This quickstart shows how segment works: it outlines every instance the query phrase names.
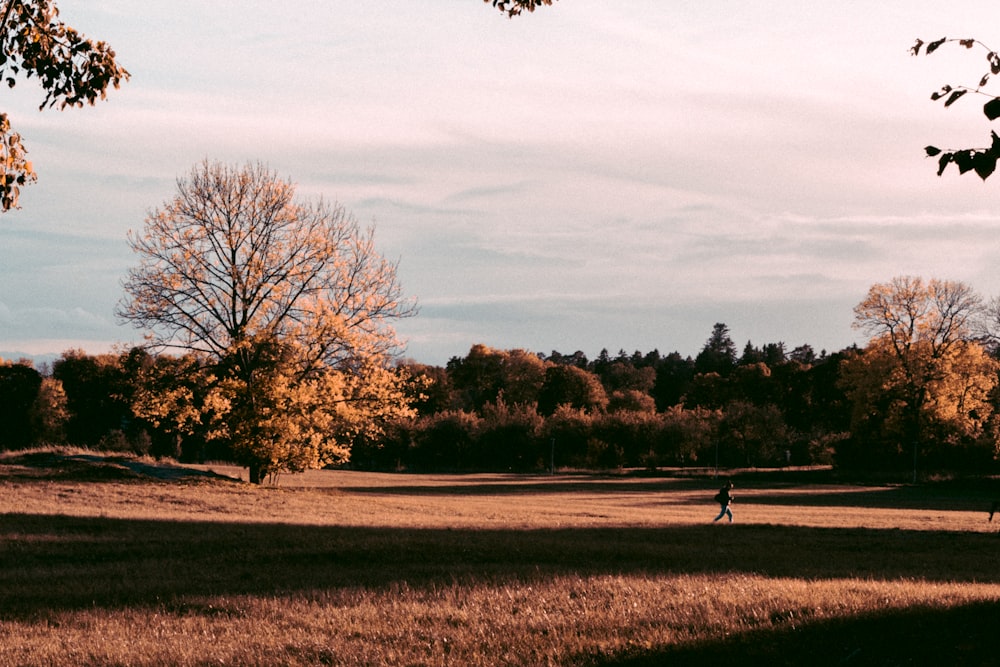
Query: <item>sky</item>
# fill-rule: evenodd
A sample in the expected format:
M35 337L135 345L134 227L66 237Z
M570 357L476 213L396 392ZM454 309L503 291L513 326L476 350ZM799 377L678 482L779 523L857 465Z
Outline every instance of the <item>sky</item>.
M93 108L37 111L45 95L33 79L3 90L3 106L27 148L40 180L22 191L20 210L0 215L0 357L54 354L77 348L96 355L141 341L142 334L114 317L127 269L137 262L126 244L128 230L140 230L149 211L174 197L177 180L206 158L236 165L258 160L296 183L299 196L338 201L364 225L374 225L379 252L396 262L404 292L418 301L419 315L395 323L410 359L440 366L479 342L496 348L597 355L602 349L697 355L718 321L726 324L737 347L779 342L833 352L865 339L852 327L853 309L872 285L903 274L964 281L986 297L1000 294L1000 176L986 182L952 171L940 177L922 149L984 146L991 128L971 95L947 109L929 98L942 84L976 83L985 70L985 52L946 47L928 58L908 54L916 38L975 37L1000 47L993 3L912 1L805 3L795 0L689 3L654 0L564 0L511 20L480 0L303 0L293 4L245 0L138 2L131 0L59 0L61 18L87 36L108 41L133 77Z

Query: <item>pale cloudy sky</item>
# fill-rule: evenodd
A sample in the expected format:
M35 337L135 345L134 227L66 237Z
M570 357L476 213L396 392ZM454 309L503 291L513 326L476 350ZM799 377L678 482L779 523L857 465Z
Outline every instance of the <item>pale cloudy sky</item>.
M995 3L746 1L566 0L510 21L480 0L304 0L300 2L60 0L63 20L87 34L110 42L133 79L93 109L37 112L43 94L32 80L2 94L39 173L39 182L23 191L22 210L0 216L0 354L61 352L75 346L96 353L141 337L113 317L130 256L125 232L141 228L146 212L173 196L176 180L204 158L236 163L259 160L298 183L300 195L338 200L363 223L374 223L381 252L397 260L404 290L419 300L421 314L398 325L411 358L441 365L475 343L545 352L648 350L696 355L716 322L726 322L737 345L776 342L835 351L862 339L851 327L852 309L872 284L906 274L966 281L985 295L1000 294L1000 180L937 175L922 146L980 146L990 132L977 100L964 100L947 110L928 98L943 83L975 83L985 68L982 53L952 49L918 60L907 53L916 37L977 37L1000 48Z

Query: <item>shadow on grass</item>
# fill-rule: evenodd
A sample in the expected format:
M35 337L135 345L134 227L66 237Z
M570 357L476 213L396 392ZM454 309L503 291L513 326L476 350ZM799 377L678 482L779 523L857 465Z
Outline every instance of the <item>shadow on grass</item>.
M589 662L596 667L651 667L665 665L676 667L711 665L825 666L830 665L866 666L909 665L996 665L998 661L996 642L996 625L1000 610L1000 603L981 602L943 609L919 607L821 621L811 620L805 623L786 622L783 628L751 631L716 641L705 641Z
M359 588L384 589L403 583L412 587L539 580L564 575L691 573L752 573L770 577L912 579L1000 583L1000 570L996 569L997 534L740 525L529 530L442 530L303 526L299 525L131 520L20 514L0 515L0 618L27 618L62 610L183 604L202 596L307 594L312 591Z
M817 507L859 507L875 509L916 509L940 511L982 511L985 517L994 499L1000 499L1000 485L988 481L911 485L866 486L855 489L845 485L813 485L796 493L800 485L792 481L780 482L740 479L737 484L736 494L741 503L770 505ZM662 493L666 503L708 504L720 485L719 479L670 478L635 481L604 477L556 478L525 476L515 479L500 477L493 480L449 484L440 482L422 485L350 486L344 489L352 493L411 496L497 496L531 494L639 494ZM696 492L703 495L684 500L668 495L675 492Z
M735 474L739 503L815 507L860 507L876 509L919 509L941 511L982 511L986 515L994 500L1000 499L1000 482L990 479L974 479L915 485L862 486L856 489L834 482L828 469L743 472ZM532 494L664 494L664 503L708 505L721 482L704 469L698 476L688 471L680 475L642 471L630 474L490 474L437 476L432 483L406 484L407 474L401 474L393 481L404 482L371 486L344 484L343 491L360 494L436 497L445 496L502 496ZM240 481L213 472L162 461L144 461L134 457L99 454L67 454L43 451L5 457L0 479L96 482L119 481L125 482L198 480ZM685 500L673 495L676 491L696 494ZM296 487L294 476L282 486Z
M963 488L943 488L928 486L895 486L879 488L868 488L856 490L832 489L828 492L813 489L807 492L759 493L746 498L747 502L764 505L861 508L876 509L904 509L946 511L973 511L982 512L985 521L994 497L1000 498L1000 488L995 495L979 487Z
M413 485L359 486L345 485L345 490L362 494L436 497L441 496L501 496L531 494L550 494L554 495L584 493L591 494L664 493L680 491L707 491L714 488L709 497L717 490L720 484L688 479L670 479L642 481L627 481L620 478L593 477L550 477L530 475L514 475L485 480L477 476L476 482L461 482L462 477L458 475L454 484L437 481L433 484Z

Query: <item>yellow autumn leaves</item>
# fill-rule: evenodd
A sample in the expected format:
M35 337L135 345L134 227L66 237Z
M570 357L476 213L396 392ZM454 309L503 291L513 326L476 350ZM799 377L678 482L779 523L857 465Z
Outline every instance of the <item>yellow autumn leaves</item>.
M179 434L224 442L236 458L250 467L253 481L282 470L299 470L347 460L354 437L377 432L387 418L408 415L409 379L390 364L399 345L391 321L414 314L414 304L403 297L394 266L375 250L373 231L363 229L340 206L296 200L294 186L258 163L235 167L204 161L178 182L178 194L148 216L142 233L130 233L129 242L141 261L129 271L119 316L147 331L150 350L173 350L188 355L188 361L160 365L149 387L136 401L137 414Z
M985 439L995 440L989 431L996 428L991 394L997 386L1000 365L985 347L990 339L990 317L980 297L966 283L904 276L871 287L865 299L855 308L855 327L872 335L867 347L847 359L841 366L841 383L854 406L852 431L909 445L915 443L940 447Z

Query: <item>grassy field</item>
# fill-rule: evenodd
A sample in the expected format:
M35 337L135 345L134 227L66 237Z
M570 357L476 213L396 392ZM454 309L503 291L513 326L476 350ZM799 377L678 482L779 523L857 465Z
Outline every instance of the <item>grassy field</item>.
M231 478L239 469L109 459L83 452L38 452L0 457L0 665L700 665L725 660L741 664L796 665L997 665L995 635L1000 613L1000 537L986 515L994 492L986 485L856 486L821 483L803 472L736 478L735 524L713 524L715 480L707 478L481 475L442 476L320 471L280 478L278 486L258 488Z

